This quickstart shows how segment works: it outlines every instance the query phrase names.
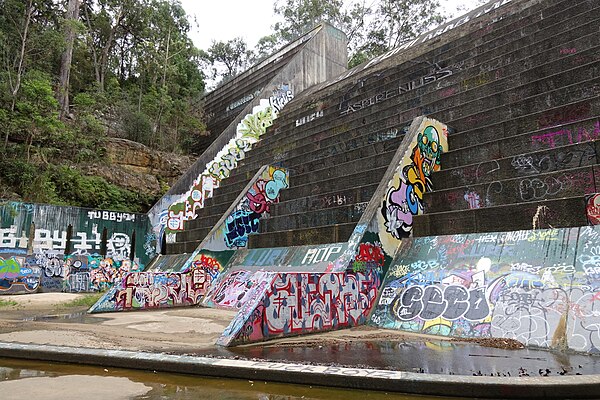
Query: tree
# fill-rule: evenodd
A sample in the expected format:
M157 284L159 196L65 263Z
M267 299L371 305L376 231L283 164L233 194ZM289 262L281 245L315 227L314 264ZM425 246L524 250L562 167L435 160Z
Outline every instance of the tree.
M213 79L219 77L223 80L230 79L248 67L249 63L252 58L252 54L243 38L238 37L228 41L213 41L205 57L212 65L212 75ZM221 69L225 68L224 73Z
M285 43L291 41L305 33L322 21L328 22L335 26L341 27L343 24L344 15L342 11L343 4L343 0L277 0L274 4L274 13L284 19L274 24L273 28L277 36Z
M65 40L66 46L61 58L61 61L59 77L59 82L57 90L57 98L60 109L59 117L62 119L69 114L69 85L73 48L77 29L75 25L79 17L79 0L69 0L65 20Z
M283 19L272 26L277 45L288 42L305 33L321 21L326 21L346 32L349 41L350 67L382 54L442 22L444 17L438 0L375 0L368 3L364 0L281 0L275 3L274 13ZM266 37L260 45L270 44L270 49L276 48Z
M13 0L0 1L0 91L0 107L10 114L14 113L15 109L22 87L23 76L31 69L36 68L43 70L53 71L54 67L55 56L60 50L62 46L62 40L53 28L57 28L58 22L56 4L50 0L29 0L25 1ZM8 116L8 123L4 128L5 133L4 148L6 150L10 136L15 128L13 119Z

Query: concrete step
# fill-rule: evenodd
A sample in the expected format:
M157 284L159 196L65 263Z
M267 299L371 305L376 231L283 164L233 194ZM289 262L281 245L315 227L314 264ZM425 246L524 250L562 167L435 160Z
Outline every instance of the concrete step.
M222 216L224 212L219 214L214 214L206 216L199 216L195 219L186 221L184 224L185 231L188 231L196 229L208 228L212 228L218 221Z
M352 223L356 224L362 215L368 203L368 202L353 204L329 208L284 215L268 218L260 221L260 233L277 232L339 224Z
M341 177L324 180L299 186L292 186L284 192L284 199L291 199L319 195L328 193L339 190L345 190L352 187L360 185L365 185L379 183L388 167L387 165L379 168L346 175Z
M425 194L423 198L425 213L433 213L481 208L569 197L575 197L598 192L600 187L597 188L594 182L600 182L600 165L574 168L562 171L557 171L510 179L499 180L488 183L478 184L442 190L437 190Z
M565 121L572 117L575 121L561 126L555 126L531 132L522 133L515 136L501 137L492 141L457 150L452 150L442 155L441 160L442 169L452 169L460 166L481 163L535 151L551 150L557 147L590 141L600 138L600 126L598 117L579 120L579 116L588 116L588 112L577 111L578 106L583 106L585 111L592 104L583 102L570 106L562 107L542 112L541 119L545 115L557 114L565 117ZM594 106L600 110L600 98L596 98ZM451 147L451 136L449 139Z
M597 95L596 91L598 68L598 62L591 62L580 66L548 76L532 82L518 83L511 83L510 88L500 93L489 94L472 101L458 105L453 105L449 108L444 107L443 102L430 104L431 107L443 107L445 111L439 111L453 127L458 128L476 117L487 124L491 124L517 116L534 112L537 106L538 111L542 105L548 108ZM578 88L578 86L584 85L585 90L580 90L582 97L578 98L574 97L566 101L556 97L563 94L566 88ZM553 96L552 100L545 102L539 98L546 94ZM481 110L483 104L486 108Z
M264 141L264 143L267 143L269 141ZM281 137L285 135L279 135ZM289 139L289 138L288 137L288 139ZM288 143L288 145L289 145L289 144Z
M310 196L294 198L286 201L285 191L283 191L281 196L282 202L271 206L271 218L278 216L303 212L306 212L340 206L366 202L370 201L379 183L377 182L368 185L356 186L342 190L338 190L322 194Z
M208 233L212 230L213 226L205 227L191 229L185 229L182 231L176 233L176 243L194 242L197 246L205 238Z
M344 242L348 240L357 223L349 223L347 224L340 224L309 228L267 233L249 235L248 248L257 248L280 247L334 243Z
M580 15L582 11L586 11L589 7L579 4L574 7L568 1L563 1L560 8L549 7L545 10L552 10L543 14L535 11L535 7L525 10L524 15L531 11L534 20L527 19L532 16L510 15L480 29L472 31L464 37L458 38L443 46L435 47L421 55L421 59L433 60L433 62L448 61L444 64L450 66L454 62L464 63L467 58L479 57L480 62L488 61L492 58L489 53L500 50L513 51L515 47L515 42L534 37L539 40L538 36L544 33L538 24L549 25L554 24L558 21L566 26L569 16ZM424 71L418 72L414 69L423 67L411 60L379 72L369 80L368 76L360 79L357 92L363 95L370 93L374 95L382 89L384 85L399 83L421 76ZM348 90L348 86L357 86L351 81L344 87L317 102L312 99L303 102L297 101L294 105L290 105L289 122L284 119L279 121L283 130L290 131L293 125L287 126L286 123L291 123L312 104L318 103L320 108L329 114L338 109L338 98L343 90ZM288 140L284 135L278 135L281 140ZM323 121L322 117L315 121ZM328 107L323 109L323 103ZM577 19L581 23L581 16Z
M522 203L468 210L452 211L415 216L413 220L413 236L426 236L459 234L481 232L494 232L531 229L560 228L582 226L587 225L585 197L576 197L547 200L538 202Z
M494 69L498 68L498 62L500 62L500 66L505 61L501 59L503 55L501 52L500 55L496 57L496 61L493 63L489 63L489 59L492 58L490 54L485 55L488 60L488 63L484 65L479 65L480 69L470 68L468 70L477 71L476 77L483 72L488 73L489 75L490 69ZM523 62L523 60L517 60L510 56L507 59L511 65L505 68L511 69L515 69L516 67L525 68L520 65L528 66L532 66L526 62ZM387 78L384 80L379 77L375 81L379 83L379 86L377 86L377 90L382 90L386 87L390 87L394 86L396 82L388 82ZM465 77L465 81L464 86L469 87L477 84L477 79L482 79L480 77L470 82L468 80L469 77ZM549 49L549 47L552 48L552 45L546 39L542 45L543 45L539 51L544 51ZM528 51L520 55L526 59L531 58L535 53ZM574 35L581 35L580 31L573 28L570 32ZM560 49L557 48L552 52L558 55ZM447 60L446 64L450 65L454 60ZM363 96L368 96L368 92L361 95ZM322 118L317 121L323 121L327 118ZM381 86L381 82L385 82L385 85ZM332 107L329 108L337 108L337 104ZM561 18L561 23L564 23L564 19ZM449 82L447 78L444 82L445 83ZM280 123L285 124L284 119ZM589 24L590 29L593 24ZM558 38L561 38L565 35L562 35ZM350 122L351 123L353 121L346 121L347 123ZM373 92L373 96L377 93ZM281 134L280 137L284 137ZM496 49L492 51L497 51ZM464 66L459 67L463 68ZM543 60L543 58L540 59ZM368 109L371 110L371 108Z
M352 138L336 137L337 141L334 140L332 144L325 144L321 141L312 142L293 152L297 154L286 159L284 163L285 167L289 169L292 175L302 174L312 170L319 169L362 158L368 157L374 154L385 152L397 149L401 142L406 128L399 129L392 129L382 132L378 132L365 134ZM250 160L251 165L246 164L241 167L238 175L232 176L230 179L234 182L239 179L244 179L246 169L254 168L265 161L251 157Z
M513 100L516 97L523 96L526 89L531 90L534 94L542 90L539 86L530 85L528 88L527 86L519 88L520 93L515 94L515 92L505 91L505 96ZM495 92L499 84L501 87L507 83L504 79L503 81L499 82L493 82L493 84L483 85L485 90L480 93ZM494 95L487 96L491 98L490 103L503 104L507 102L500 96ZM541 80L541 79L537 81L538 85L544 84L543 85L553 84L547 80ZM578 75L572 70L565 74L568 76L573 76ZM477 97L475 90L468 91L472 96ZM479 105L481 100L477 101L473 101L474 106ZM512 86L518 86L518 81L513 81ZM563 78L557 74L556 79L560 81ZM550 72L555 64L547 67ZM587 73L589 74L593 74L593 71L588 70ZM577 57L588 57L585 55L581 55ZM450 110L443 110L442 112L447 112ZM463 82L464 86L468 86L468 85ZM464 93L459 96L466 96ZM559 62L564 63L564 59ZM401 104L399 108L403 108ZM381 112L378 114L386 114ZM535 71L531 72L528 73L535 73ZM518 79L521 79L520 75ZM374 111L378 111L375 108ZM574 61L581 60L579 59ZM478 79L482 77L476 78Z
M291 175L290 180L290 186L299 186L307 184L316 183L326 180L351 174L355 174L375 168L388 167L398 148L394 148L384 152L377 152L369 156L335 164L334 160L331 161L331 165L324 168L314 170L296 175ZM340 157L334 157L337 159Z
M448 169L444 168L434 173L431 177L433 185L436 191L470 185L480 184L518 177L526 177L548 172L559 171L596 164L600 162L600 143L596 141L589 141L581 143L571 144L563 146L553 147L544 150L519 154ZM512 152L518 151L512 148L514 138L499 149L504 153L505 149L510 148ZM561 129L577 134L577 125L571 124ZM598 124L598 133L600 138L600 122L596 120ZM531 146L531 141L526 142ZM530 146L524 150L530 150Z

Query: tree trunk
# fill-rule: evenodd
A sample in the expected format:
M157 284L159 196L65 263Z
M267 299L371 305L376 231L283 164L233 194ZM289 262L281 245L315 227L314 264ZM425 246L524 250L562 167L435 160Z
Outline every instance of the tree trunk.
M121 7L117 13L115 17L115 24L111 27L107 41L102 51L100 63L100 80L99 82L101 90L104 90L106 74L108 69L108 64L109 60L110 52L112 48L115 34L121 23L123 18L123 8Z
M79 19L79 0L69 0L67 8L66 19L65 37L66 47L62 55L59 78L59 83L57 91L57 99L60 107L59 118L63 121L69 114L69 84L73 50L76 33L73 23Z
M28 38L29 28L34 9L33 6L33 0L29 0L28 5L25 11L25 17L23 33L21 36L21 47L18 60L17 61L17 74L14 86L11 87L11 113L14 113L16 103L17 95L20 89L21 81L24 70L24 63L26 46ZM7 129L5 134L4 147L5 151L7 149L10 130Z
M92 33L92 29L89 12L87 3L83 5L85 6L83 7L88 30L89 37L92 37L91 41L89 45L90 50L91 48L94 67L96 82L100 88L101 81L100 76L100 69L98 57L95 45L93 40Z

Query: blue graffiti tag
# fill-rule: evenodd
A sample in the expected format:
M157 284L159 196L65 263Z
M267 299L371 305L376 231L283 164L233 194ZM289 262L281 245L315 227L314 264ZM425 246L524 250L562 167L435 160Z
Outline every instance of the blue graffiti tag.
M231 248L238 247L246 247L248 239L248 234L258 232L259 224L260 214L252 211L242 210L238 210L228 216L226 222L226 229L225 240L227 247Z

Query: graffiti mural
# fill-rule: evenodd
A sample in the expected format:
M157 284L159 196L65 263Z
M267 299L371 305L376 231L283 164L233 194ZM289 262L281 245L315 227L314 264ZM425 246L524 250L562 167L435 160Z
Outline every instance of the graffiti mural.
M401 239L409 236L412 230L413 216L423 213L423 196L426 191L432 191L431 174L440 169L440 162L441 154L448 149L447 140L448 131L446 126L434 120L425 118L419 127L417 135L412 140L391 181L388 185L387 193L382 201L378 217L380 236L385 253L393 255Z
M189 191L170 203L159 221L160 226L154 228L157 234L178 232L184 230L184 221L196 218L197 210L204 207L204 201L212 196L214 189L218 188L221 180L227 178L233 170L265 133L267 128L271 126L281 110L294 97L289 85L284 84L272 91L272 95L267 99L261 99L258 105L252 108L252 112L246 115L237 126L235 135L217 154L213 160L206 165L205 169L194 181ZM175 235L169 235L168 239L173 243Z
M270 338L355 326L365 322L378 293L379 276L373 269L363 273L278 273L264 293L263 298L253 304L252 308L242 308L217 343L223 345L230 345L263 340Z
M246 247L248 242L248 235L259 232L259 220L269 215L271 206L279 202L280 191L288 187L288 174L287 170L270 166L265 166L257 174L253 183L238 202L234 210L230 211L223 223L216 226L202 243L200 247L216 251L233 250Z
M35 259L24 254L4 253L0 253L0 294L15 294L34 293L38 291L42 272L37 264Z
M125 272L141 270L149 258L144 249L145 243L133 239L136 231L142 238L149 229L148 219L145 215L78 208L14 202L0 204L0 214L2 218L0 228L0 251L27 254L27 262L40 270L39 290L45 292L72 291L96 291L105 289L120 279Z
M263 271L252 272L245 270L237 270L232 272L222 279L211 288L203 301L203 305L211 307L235 309L238 310L243 306L261 285L264 285L265 280L271 279L274 274Z
M358 254L356 256L352 264L352 272L363 272L369 269L375 269L381 272L385 262L385 256L381 247L380 243L370 243L367 242L359 244Z
M516 339L527 345L557 348L569 347L578 351L600 352L600 301L600 233L598 227L574 228L446 236L405 239L383 283L381 293L370 322L381 327L457 337L500 337Z
M586 202L586 212L589 224L594 225L600 225L600 194L597 193L587 197Z
M116 285L91 308L88 312L107 312L140 309L146 309L165 308L198 304L201 297L205 292L207 279L203 269L195 269L187 273L169 273L143 272L129 273L124 276L120 283Z
M121 281L124 275L130 272L134 272L141 271L141 267L136 263L128 259L120 260L111 258L107 258L97 255L82 256L78 255L65 256L64 268L63 291L70 292L87 292L102 291Z

